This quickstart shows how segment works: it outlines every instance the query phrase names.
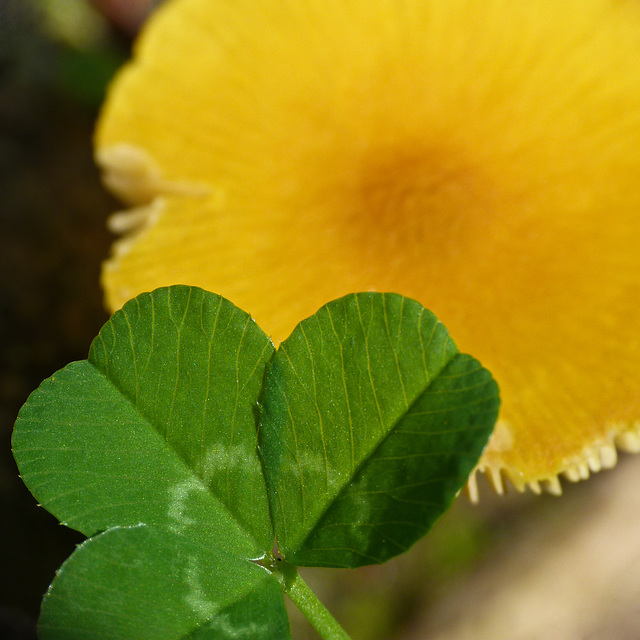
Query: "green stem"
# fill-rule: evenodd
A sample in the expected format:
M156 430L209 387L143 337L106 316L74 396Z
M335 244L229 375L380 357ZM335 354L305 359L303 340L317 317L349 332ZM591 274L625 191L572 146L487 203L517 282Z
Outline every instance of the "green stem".
M279 579L285 592L292 601L306 617L324 640L350 640L349 636L324 606L298 573L297 568L284 562L278 562L272 569Z

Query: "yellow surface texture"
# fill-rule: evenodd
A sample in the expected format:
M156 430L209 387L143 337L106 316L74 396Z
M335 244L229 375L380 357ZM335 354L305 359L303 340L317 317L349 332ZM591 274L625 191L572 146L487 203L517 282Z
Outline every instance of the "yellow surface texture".
M394 291L417 299L445 323L461 350L479 358L501 384L501 419L479 466L501 491L504 475L517 487L559 491L558 473L574 481L616 463L616 446L640 451L640 6L632 0L239 0L173 0L158 11L139 40L133 60L114 81L96 131L96 154L108 185L135 208L114 218L112 228L126 233L104 266L103 281L109 306L114 310L139 292L174 283L196 284L226 297L249 312L276 342L286 337L296 323L333 298L358 290Z

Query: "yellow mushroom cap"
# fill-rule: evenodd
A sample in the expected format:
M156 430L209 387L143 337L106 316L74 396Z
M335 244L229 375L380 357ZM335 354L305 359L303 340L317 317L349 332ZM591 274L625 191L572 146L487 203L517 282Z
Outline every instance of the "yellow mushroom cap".
M419 300L445 323L461 350L476 355L500 382L502 399L500 421L479 465L501 492L505 475L517 488L560 490L559 473L574 481L616 463L616 447L640 451L640 4L635 0L434 0L173 0L158 11L139 40L134 58L113 83L96 131L96 155L108 184L134 207L112 219L112 228L124 233L102 271L108 304L114 310L139 292L174 283L190 283L220 293L248 311L277 342L326 301L359 290L395 291Z

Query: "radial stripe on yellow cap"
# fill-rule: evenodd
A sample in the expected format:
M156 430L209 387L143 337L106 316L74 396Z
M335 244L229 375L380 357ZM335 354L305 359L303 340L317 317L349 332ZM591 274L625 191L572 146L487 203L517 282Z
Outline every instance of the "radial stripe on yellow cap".
M182 281L220 293L249 311L277 341L286 337L296 323L332 298L357 290L395 291L418 299L446 324L462 350L477 356L499 381L503 403L499 423L479 465L500 491L505 474L517 488L560 490L559 473L575 481L616 462L616 446L640 451L640 40L640 4L632 0L247 0L174 0L159 10L140 39L133 59L112 85L96 133L96 153L108 184L135 208L114 218L113 228L124 232L102 274L108 303L114 310L138 292Z

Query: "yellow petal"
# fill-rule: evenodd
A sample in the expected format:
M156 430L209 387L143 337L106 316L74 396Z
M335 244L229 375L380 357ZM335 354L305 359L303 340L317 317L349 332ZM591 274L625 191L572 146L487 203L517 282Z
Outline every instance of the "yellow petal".
M558 474L575 481L616 463L616 447L640 450L640 334L637 323L640 282L640 4L630 0L290 0L174 0L158 12L139 42L134 59L112 86L96 132L96 154L109 185L137 208L114 219L116 230L128 231L102 272L108 303L114 309L141 291L180 282L199 285L226 296L248 311L277 341L328 300L355 290L393 290L417 299L445 322L461 349L481 359L500 383L503 402L499 424L479 466L501 491L504 475L519 489L560 491Z

